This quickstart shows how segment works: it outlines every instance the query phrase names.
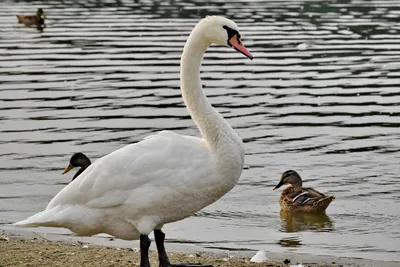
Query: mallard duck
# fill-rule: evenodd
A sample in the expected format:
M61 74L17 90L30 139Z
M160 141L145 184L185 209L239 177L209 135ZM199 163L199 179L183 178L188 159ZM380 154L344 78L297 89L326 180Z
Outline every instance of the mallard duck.
M44 12L42 8L39 8L36 13L36 15L17 15L18 21L18 23L22 23L28 26L36 25L40 25L44 24L44 21L46 17Z
M76 153L71 157L70 162L66 169L63 172L63 174L65 174L75 167L81 167L75 175L73 176L72 181L82 173L87 167L91 165L91 161L90 160L85 154L81 153Z
M327 196L317 191L312 188L308 188L302 187L302 179L297 172L292 170L288 170L283 173L281 177L280 181L273 190L280 188L283 184L291 184L292 186L287 187L282 193L280 199L280 205L282 210L290 212L323 212L335 198L334 196Z

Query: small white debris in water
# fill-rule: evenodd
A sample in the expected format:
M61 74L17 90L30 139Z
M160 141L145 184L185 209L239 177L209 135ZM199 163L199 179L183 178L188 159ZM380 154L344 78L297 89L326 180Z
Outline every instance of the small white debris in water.
M288 267L304 267L304 265L302 265L301 263L297 265L291 265Z
M306 43L302 43L298 45L297 44L297 49L300 50L305 50L309 47L308 46Z
M81 247L86 249L90 247L87 245L84 245Z
M269 260L268 259L266 255L266 252L264 251L259 251L249 260L252 262L261 263L267 261L265 260Z
M223 260L222 261L226 262L229 261L229 258L225 257L221 259Z
M187 256L191 258L197 257L195 255L191 254Z

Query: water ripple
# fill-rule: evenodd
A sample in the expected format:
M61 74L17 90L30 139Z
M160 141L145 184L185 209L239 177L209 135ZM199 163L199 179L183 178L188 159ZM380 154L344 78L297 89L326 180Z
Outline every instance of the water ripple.
M400 94L399 90L400 28L398 24L400 2L396 0L319 1L303 0L268 1L198 0L78 1L7 1L0 2L0 111L0 173L0 213L3 223L19 220L43 209L49 201L72 177L60 176L73 152L82 151L96 159L128 143L137 142L147 135L163 129L173 130L181 134L199 135L183 103L179 89L179 62L185 40L198 19L207 15L224 15L234 19L240 27L244 42L256 58L250 62L228 48L212 46L204 57L201 75L205 91L213 105L229 122L244 140L246 151L245 167L241 180L231 193L190 219L170 226L170 240L224 249L249 250L290 251L399 261L399 236L397 222L400 214L395 201L400 199L400 189L398 183ZM307 184L337 197L328 210L328 216L316 221L307 217L285 218L279 215L279 192L271 191L284 170L297 169ZM16 24L15 14L32 13L38 6L43 7L47 15L47 26L42 31Z

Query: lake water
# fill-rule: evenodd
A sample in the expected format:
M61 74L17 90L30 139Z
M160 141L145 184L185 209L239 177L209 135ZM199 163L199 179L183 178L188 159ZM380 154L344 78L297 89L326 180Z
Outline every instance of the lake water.
M206 93L210 101L225 117L244 140L246 149L245 168L237 186L219 201L190 218L164 227L169 242L193 243L202 247L241 250L247 249L355 257L382 260L400 261L400 188L399 183L400 127L400 0L279 1L275 0L243 1L223 0L205 4L202 0L180 1L121 0L97 1L6 1L0 3L0 223L7 224L23 219L45 208L50 199L70 181L72 174L61 175L73 152L82 151L94 160L129 143L137 142L147 135L163 129L173 130L181 134L199 135L183 104L179 87L179 60L185 40L198 20L208 14L224 15L236 21L240 27L244 42L255 58L252 62L229 48L211 47L205 57L201 74ZM295 168L302 176L306 185L336 196L326 214L317 218L308 216L285 217L279 214L279 191L272 191L283 171ZM34 13L39 6L45 9L48 25L43 31L18 25L15 14ZM58 229L47 229L52 232L63 231Z

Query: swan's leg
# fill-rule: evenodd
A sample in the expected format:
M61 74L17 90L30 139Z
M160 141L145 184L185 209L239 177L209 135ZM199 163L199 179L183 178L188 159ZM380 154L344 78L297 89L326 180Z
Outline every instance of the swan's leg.
M170 265L169 259L165 249L164 242L165 238L165 234L160 230L155 229L154 231L154 235L158 253L159 261L161 267L168 266Z
M140 252L141 254L140 267L150 267L149 259L149 255L148 255L151 242L148 236L146 235L140 235Z
M158 252L160 267L213 267L212 265L208 265L184 264L171 264L170 262L164 245L165 235L161 230L156 230L155 228L154 233L155 239Z

